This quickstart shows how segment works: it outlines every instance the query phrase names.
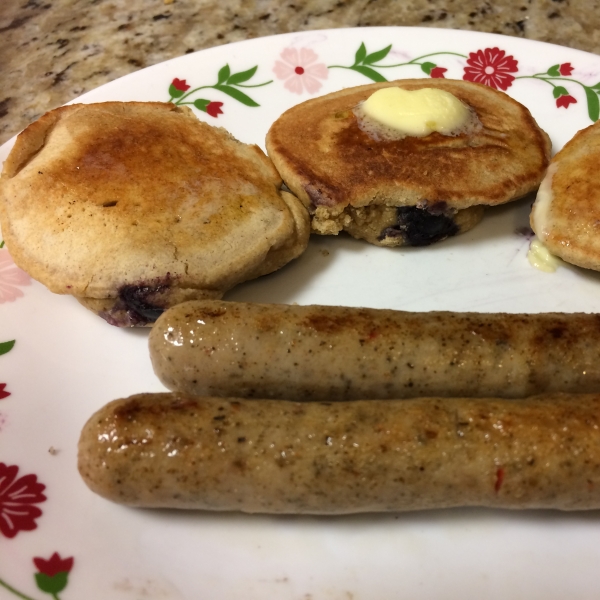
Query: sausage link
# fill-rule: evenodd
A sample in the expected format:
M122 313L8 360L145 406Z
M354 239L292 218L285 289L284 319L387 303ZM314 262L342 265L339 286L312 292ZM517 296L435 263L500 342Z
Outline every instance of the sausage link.
M519 398L546 392L586 393L600 391L600 316L591 314L500 314L433 312L414 313L389 310L324 306L265 305L214 301L192 301L170 308L158 319L149 337L150 355L156 374L167 388L195 395L328 401L333 398L339 400L406 398L430 396Z
M87 485L95 492L115 502L136 506L270 513L342 514L359 512L396 511L464 506L575 510L600 508L600 394L578 396L557 394L519 400L427 398L423 399L319 403L194 397L176 393L142 394L110 403L92 416L82 431L79 447L79 470Z

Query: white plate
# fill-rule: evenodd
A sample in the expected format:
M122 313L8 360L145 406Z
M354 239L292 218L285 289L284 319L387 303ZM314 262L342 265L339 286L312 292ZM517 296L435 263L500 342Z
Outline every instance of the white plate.
M508 512L470 509L336 518L278 517L134 510L114 505L90 493L76 471L76 446L80 429L91 413L113 398L163 389L151 370L147 349L147 332L114 329L67 297L54 295L16 270L5 247L0 252L0 343L16 340L14 347L0 346L0 459L6 467L0 474L0 598L47 598L50 589L62 600L151 599L296 599L331 600L451 598L589 599L600 595L600 515L596 513ZM217 117L196 109L199 118L225 127L242 141L262 144L269 125L284 109L312 96L371 81L364 73L390 79L441 75L462 79L466 67L484 57L474 73L509 74L507 93L526 104L558 149L578 130L590 124L596 108L586 95L600 79L600 56L526 40L472 32L409 28L369 28L289 34L233 44L187 55L135 73L82 96L78 101L133 100L170 100L169 88L175 77L190 86L176 101L202 100ZM566 266L551 275L534 269L527 263L528 237L516 232L527 226L530 199L489 211L483 224L467 234L424 249L380 249L342 236L313 239L305 255L278 273L235 289L227 298L239 300L357 305L418 310L442 309L486 311L600 311L599 275ZM49 559L54 552L73 561L49 565L33 558ZM12 531L7 525L12 510L24 511ZM249 106L238 100L240 91L261 106ZM220 76L232 96L214 87ZM7 156L11 142L0 148L0 161ZM370 56L392 44L388 54Z

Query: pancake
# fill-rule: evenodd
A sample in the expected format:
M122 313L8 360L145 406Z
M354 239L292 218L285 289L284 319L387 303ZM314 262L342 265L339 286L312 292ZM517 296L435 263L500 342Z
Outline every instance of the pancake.
M503 93L486 86L465 81L438 79L408 79L349 88L298 104L281 115L270 128L266 140L267 152L290 190L300 198L311 214L312 231L323 234L336 234L343 231L381 246L425 245L468 230L481 220L485 206L494 206L521 198L537 188L549 162L551 145L548 135L537 125L527 108ZM378 136L361 125L359 107L375 90L396 85L405 89L438 88L450 92L470 108L473 116L473 125L453 135L443 135L436 132L424 137L405 137L400 139Z
M282 180L269 159L257 146L240 143L224 130L199 121L189 109L168 103L111 102L66 106L47 113L21 133L5 163L0 183L0 219L3 237L17 265L57 294L71 294L115 326L148 325L165 309L183 300L220 297L236 284L276 270L302 253L308 244L309 226L307 211L294 195L280 191Z
M600 121L596 123L578 132L555 156L552 160L532 208L530 219L531 227L539 239L551 253L574 265L600 271Z

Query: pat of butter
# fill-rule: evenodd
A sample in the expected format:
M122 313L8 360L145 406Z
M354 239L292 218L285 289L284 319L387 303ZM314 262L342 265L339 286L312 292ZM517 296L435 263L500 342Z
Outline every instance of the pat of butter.
M564 262L561 259L550 253L544 244L539 239L535 239L531 242L527 257L530 263L534 267L545 272L555 272L559 266Z
M396 87L389 87L376 90L362 105L362 110L367 117L376 121L405 135L423 137L435 131L447 135L455 132L466 125L471 119L471 113L467 106L452 94L446 91L435 88L424 88L412 91Z

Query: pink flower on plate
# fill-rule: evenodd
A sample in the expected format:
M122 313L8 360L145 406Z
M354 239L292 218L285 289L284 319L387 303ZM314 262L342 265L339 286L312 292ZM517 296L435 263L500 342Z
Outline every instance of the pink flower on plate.
M15 265L10 255L7 251L0 251L0 304L7 302L11 302L23 296L23 292L18 288L22 286L30 285L31 281L30 276Z
M303 48L297 49L292 47L288 47L281 52L280 56L282 60L276 60L273 71L278 79L285 80L284 86L293 93L301 94L305 90L311 94L317 93L323 84L318 79L327 79L328 75L328 69L324 63L317 63L318 56L311 48Z
M444 73L448 70L446 68L435 66L430 72L430 77L433 78L445 78L445 77Z
M36 519L42 514L41 509L34 505L46 501L46 496L42 493L46 486L38 482L36 475L30 474L17 478L19 467L15 465L8 466L0 461L0 533L9 538L15 537L19 531L30 531L37 527Z
M4 399L10 396L11 394L10 392L6 390L7 383L0 383L0 400Z
M513 56L508 56L504 51L497 48L488 48L470 54L466 62L468 66L464 68L464 72L463 79L474 82L487 85L493 88L505 91L511 86L515 78L510 74L518 71L518 63Z

